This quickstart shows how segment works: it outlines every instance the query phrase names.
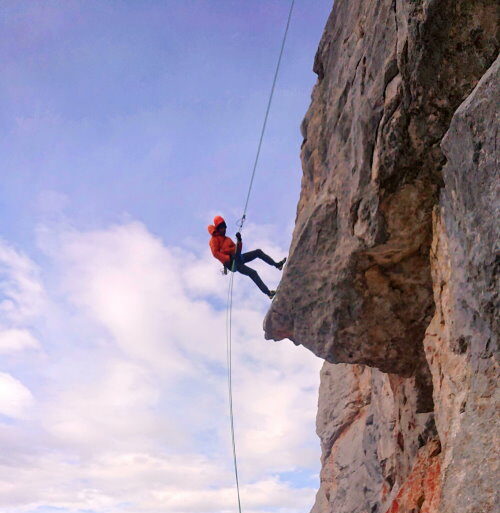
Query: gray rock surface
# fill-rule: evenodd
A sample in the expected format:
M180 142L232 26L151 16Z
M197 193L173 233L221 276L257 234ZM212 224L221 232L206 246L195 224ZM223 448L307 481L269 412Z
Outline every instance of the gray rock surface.
M499 137L500 57L483 77L473 92L456 112L441 145L448 160L443 170L444 186L439 207L435 214L432 260L436 314L427 331L425 346L433 377L437 425L443 448L443 472L442 511L470 513L498 511L499 498L497 485L500 429L499 425L498 356L500 269L500 230L499 226L500 196Z
M322 448L321 484L312 513L492 513L499 502L496 492L498 449L497 389L498 373L498 185L498 42L500 7L498 0L337 0L327 23L313 66L318 78L302 128L302 187L289 257L278 292L263 324L267 339L291 339L326 360L321 377L317 429Z
M318 75L311 105L302 125L304 140L302 148L303 176L295 228L288 261L276 298L265 320L265 336L277 340L286 338L305 346L327 361L371 365L383 371L409 376L419 369L422 386L422 409L430 409L431 387L421 342L434 310L429 255L432 232L432 210L438 199L444 157L439 144L457 107L471 91L496 56L496 15L498 8L497 0L451 0L406 2L390 0L339 0L335 4L318 49L314 68Z

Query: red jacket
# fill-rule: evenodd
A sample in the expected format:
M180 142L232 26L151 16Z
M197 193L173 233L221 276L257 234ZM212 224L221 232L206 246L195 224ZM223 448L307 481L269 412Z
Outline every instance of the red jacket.
M213 256L219 260L223 264L230 264L231 256L235 254L237 250L241 252L242 244L240 241L237 245L229 238L220 234L216 231L218 225L226 221L220 216L216 216L214 219L214 225L208 225L208 231L212 236L209 243Z

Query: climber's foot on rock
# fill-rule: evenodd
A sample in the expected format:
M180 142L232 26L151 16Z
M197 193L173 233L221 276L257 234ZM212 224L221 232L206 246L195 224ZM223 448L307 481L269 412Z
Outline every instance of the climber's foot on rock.
M280 270L282 270L285 263L287 259L285 258L283 259L279 262L276 264L276 268Z
M272 290L270 290L268 295L270 299L273 299L276 293L276 291Z

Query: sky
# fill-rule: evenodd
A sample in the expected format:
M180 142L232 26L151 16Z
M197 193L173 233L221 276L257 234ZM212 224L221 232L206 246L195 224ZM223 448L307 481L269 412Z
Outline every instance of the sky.
M230 236L242 211L290 2L283 0L3 0L0 4L0 394L0 512L5 513L221 513L237 511L227 401L225 326L227 281L209 251L207 227L216 213L226 216ZM321 360L288 341L265 341L261 324L270 302L246 276L236 276L233 324L233 387L236 435L243 511L250 513L301 513L311 508L318 485L320 447L314 430ZM297 0L248 210L243 249L261 248L278 260L287 254L300 188L300 127L316 78L312 71L314 55L331 6L331 1ZM258 261L254 266L271 289L278 285L280 272Z

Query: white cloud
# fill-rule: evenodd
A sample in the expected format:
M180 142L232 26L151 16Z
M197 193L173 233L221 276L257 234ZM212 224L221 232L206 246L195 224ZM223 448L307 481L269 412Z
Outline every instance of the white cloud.
M33 397L29 389L26 387L18 380L9 374L0 372L0 413L7 416L15 418L25 418L29 411L34 401Z
M30 371L37 402L30 409L36 412L27 425L0 426L0 443L8 443L17 435L18 444L9 443L8 463L0 467L0 509L9 506L9 513L30 512L42 505L62 508L64 513L86 509L100 513L216 513L234 511L235 492L228 419L225 349L225 302L228 280L218 274L218 266L205 246L201 250L167 247L140 223L133 222L91 232L63 229L42 229L43 247L52 266L43 269L51 295L46 317L35 326L47 356L43 366ZM313 475L319 464L319 448L314 429L320 362L305 350L286 342L278 344L263 340L262 319L270 302L247 277L236 276L233 342L233 371L235 420L242 491L246 511L264 513L298 513L313 504L314 492L307 483L298 488L278 476L299 469ZM257 243L280 258L284 250L269 241L271 237ZM279 271L267 268L270 287L279 280ZM38 447L34 453L26 453L26 447Z
M0 275L2 294L0 302L0 313L2 324L18 324L26 322L40 313L44 300L43 288L39 278L39 271L37 267L27 256L16 250L0 238Z
M167 458L141 453L126 453L119 456L104 455L96 458L91 463L70 462L49 456L42 459L32 460L22 468L17 468L8 476L13 482L16 478L17 486L9 488L1 483L7 477L4 469L0 464L0 488L4 505L15 507L15 511L32 511L45 504L55 508L62 508L64 512L76 513L82 509L104 513L179 513L234 512L236 504L236 492L231 473L220 470L219 462L210 461L195 454L187 454L182 458ZM292 513L303 510L311 505L312 488L294 489L274 476L241 486L241 498L244 511L264 513L273 512ZM75 482L81 483L79 487L66 485Z
M7 354L25 350L28 349L38 349L40 345L37 339L26 329L9 329L0 331L0 354Z
M155 435L155 418L151 411L158 402L159 392L146 370L137 365L122 361L107 361L100 372L91 374L92 380L79 378L68 390L64 390L57 394L55 405L46 405L43 422L47 432L66 444L94 450L108 450L115 446L119 448L130 445L130 437L133 445L137 445L140 439L150 434Z

